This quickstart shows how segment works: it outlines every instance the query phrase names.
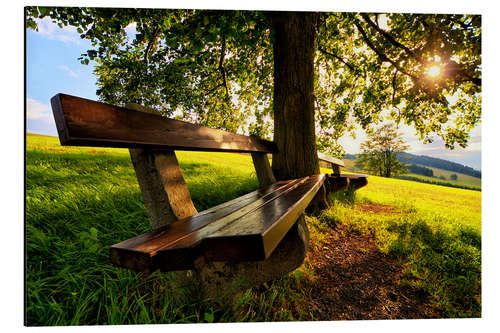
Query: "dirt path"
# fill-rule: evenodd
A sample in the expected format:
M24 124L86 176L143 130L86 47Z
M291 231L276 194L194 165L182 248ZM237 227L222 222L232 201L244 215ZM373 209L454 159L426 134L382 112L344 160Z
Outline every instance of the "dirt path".
M375 244L372 236L362 236L347 232L342 233L343 226L339 226L330 232L318 250L309 252L308 260L315 270L315 280L307 287L310 291L311 300L314 315L317 320L351 320L384 319L435 318L439 318L439 314L426 304L426 295L415 291L410 288L399 287L399 283L402 267L397 261L380 252Z

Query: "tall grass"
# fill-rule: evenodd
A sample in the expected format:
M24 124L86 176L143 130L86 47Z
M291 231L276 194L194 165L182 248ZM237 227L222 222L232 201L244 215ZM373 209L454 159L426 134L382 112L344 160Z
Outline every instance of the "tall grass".
M198 299L195 292L187 286L169 294L165 289L173 275L156 273L150 276L110 266L108 254L110 245L150 230L150 226L136 178L126 150L111 150L111 154L84 153L85 148L64 148L66 152L47 151L47 146L39 143L40 150L36 148L36 138L28 137L33 148L27 150L26 183L26 237L27 321L28 325L61 325L203 322L205 308L208 303ZM236 167L231 169L211 163L199 162L204 159L198 158L198 162L181 160L181 165L196 207L201 210L236 197L257 188L257 181L250 171Z
M116 149L61 147L55 138L29 135L27 139L26 172L26 262L27 324L31 326L70 325L254 321L314 320L304 301L308 296L301 283L309 276L304 268L258 288L250 289L238 298L234 307L214 306L214 302L202 298L196 286L174 282L179 276L157 272L149 276L109 265L108 249L111 245L151 229L127 150ZM358 191L356 197L351 193L339 193L334 206L318 217L307 217L313 232L318 237L337 223L345 224L354 232L375 231L380 248L406 265L404 284L429 292L433 303L446 317L480 316L480 192L453 189L431 185L370 177L368 186ZM196 208L202 210L256 189L258 184L249 156L240 154L177 152L179 160ZM367 202L395 207L391 213L372 214L360 208ZM323 228L314 228L321 223Z

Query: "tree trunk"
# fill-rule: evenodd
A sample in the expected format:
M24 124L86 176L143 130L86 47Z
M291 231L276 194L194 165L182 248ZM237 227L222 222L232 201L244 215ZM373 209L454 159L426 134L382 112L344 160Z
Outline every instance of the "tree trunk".
M314 61L317 13L274 12L269 15L273 29L274 37L274 140L280 152L273 155L272 169L277 180L298 178L319 173L319 164L317 156L315 137L314 84Z

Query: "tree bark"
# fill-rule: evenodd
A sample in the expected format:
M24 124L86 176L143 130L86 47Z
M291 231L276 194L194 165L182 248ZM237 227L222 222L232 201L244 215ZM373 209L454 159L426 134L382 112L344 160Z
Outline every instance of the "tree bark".
M273 155L272 169L277 180L298 178L319 173L319 164L317 156L315 137L314 82L314 61L317 13L274 12L269 14L274 36L274 140L278 147L279 153Z

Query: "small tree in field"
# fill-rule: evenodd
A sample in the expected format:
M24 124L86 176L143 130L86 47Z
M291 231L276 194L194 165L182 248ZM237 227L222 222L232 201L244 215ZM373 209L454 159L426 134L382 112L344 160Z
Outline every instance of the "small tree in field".
M361 144L362 153L359 156L356 162L356 166L371 173L384 177L389 177L400 174L406 173L407 171L403 164L397 159L397 153L404 152L408 147L393 124L386 124L376 130L368 135L368 140Z

